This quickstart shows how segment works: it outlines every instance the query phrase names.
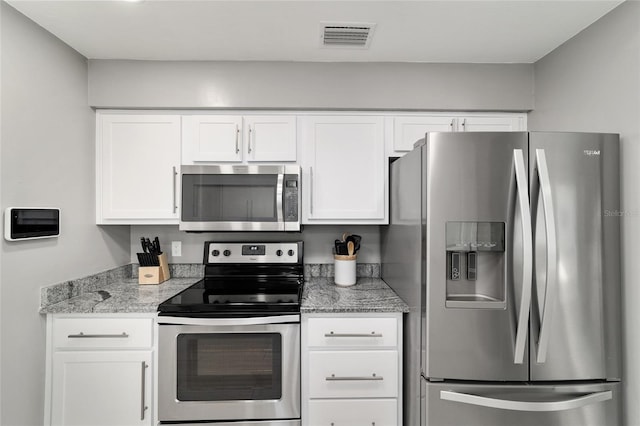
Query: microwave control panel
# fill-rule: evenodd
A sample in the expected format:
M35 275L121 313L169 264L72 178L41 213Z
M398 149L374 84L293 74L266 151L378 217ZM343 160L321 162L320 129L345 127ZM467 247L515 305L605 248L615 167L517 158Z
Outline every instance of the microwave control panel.
M284 218L285 222L298 222L299 218L298 212L299 210L298 202L299 198L299 175L285 175L284 182Z

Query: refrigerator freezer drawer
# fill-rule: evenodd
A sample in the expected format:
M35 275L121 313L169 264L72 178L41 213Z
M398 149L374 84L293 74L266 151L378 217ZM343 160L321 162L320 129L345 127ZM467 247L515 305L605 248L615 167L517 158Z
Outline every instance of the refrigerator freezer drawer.
M536 385L496 385L429 383L423 380L423 388L426 388L426 401L423 414L427 426L458 426L462 425L489 426L517 425L522 426L613 426L621 425L620 383Z
M340 426L369 426L373 425L388 426L397 426L398 418L398 404L396 399L346 399L344 400L311 400L309 404L309 415L308 424L311 426L329 425Z
M337 398L364 397L395 398L398 394L398 351L311 351L309 355L309 393L311 398Z

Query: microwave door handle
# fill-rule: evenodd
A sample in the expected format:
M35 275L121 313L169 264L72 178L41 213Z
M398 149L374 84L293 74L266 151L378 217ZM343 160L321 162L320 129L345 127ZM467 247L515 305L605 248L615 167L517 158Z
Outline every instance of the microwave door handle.
M283 202L283 197L284 189L283 191L284 183L284 174L278 174L277 180L276 197L276 206L277 224L283 224L284 219Z

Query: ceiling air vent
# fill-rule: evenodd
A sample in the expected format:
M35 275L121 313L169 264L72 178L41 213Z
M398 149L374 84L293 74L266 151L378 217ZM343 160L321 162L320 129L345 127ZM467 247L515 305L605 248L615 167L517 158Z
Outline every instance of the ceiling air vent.
M375 24L365 23L333 23L323 22L321 25L322 46L328 47L368 48L375 26Z

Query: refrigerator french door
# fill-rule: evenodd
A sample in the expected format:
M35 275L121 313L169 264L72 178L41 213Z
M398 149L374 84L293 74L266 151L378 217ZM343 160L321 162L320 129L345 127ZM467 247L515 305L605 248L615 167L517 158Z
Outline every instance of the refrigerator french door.
M619 157L618 135L604 134L530 132L478 133L431 133L411 152L391 165L391 224L383 233L383 277L412 307L406 322L405 424L440 425L496 425L519 424L554 425L619 425L620 359Z

